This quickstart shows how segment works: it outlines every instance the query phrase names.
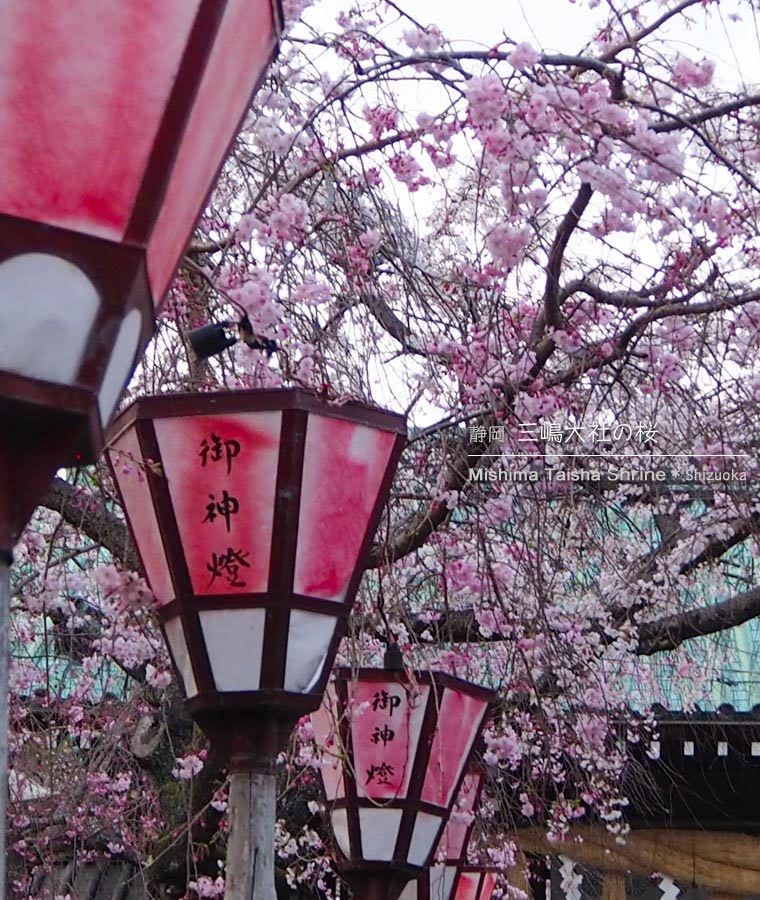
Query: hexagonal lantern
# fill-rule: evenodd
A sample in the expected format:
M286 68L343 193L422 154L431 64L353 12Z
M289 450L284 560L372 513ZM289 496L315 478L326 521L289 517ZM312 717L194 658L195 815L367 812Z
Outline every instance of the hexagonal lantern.
M408 883L402 892L400 900L489 900L495 886L498 870L491 868L467 864L467 850L474 823L474 811L479 803L485 774L481 769L469 771L463 781L454 810L439 842L435 857L436 863L415 880Z
M281 20L279 0L75 0L9 1L0 8L0 341L0 457L7 486L0 496L0 549L9 552L56 468L68 461L93 462L102 446L101 423L106 424L153 328L154 309L164 294L256 87L276 52Z
M311 716L316 739L323 750L321 773L329 810L339 871L357 895L374 900L396 900L408 880L416 878L429 866L459 791L474 747L484 725L492 692L449 675L426 672L403 673L384 670L338 668L332 685L321 709Z
M118 417L110 430L108 455L179 678L184 687L189 712L213 741L230 756L232 770L251 771L270 765L297 719L319 706L405 439L405 422L401 416L357 403L334 405L301 390L264 390L205 394L163 395L138 400Z

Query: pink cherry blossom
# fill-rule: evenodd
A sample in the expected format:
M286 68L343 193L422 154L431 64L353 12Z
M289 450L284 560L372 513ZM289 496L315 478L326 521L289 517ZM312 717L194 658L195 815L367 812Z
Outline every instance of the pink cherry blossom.
M531 230L526 226L514 227L502 222L490 232L486 240L486 245L496 260L506 266L515 266L522 260L524 252L531 240Z
M674 82L680 87L685 88L692 87L701 88L711 84L716 64L711 60L704 59L699 63L695 63L684 56L678 56L671 69Z
M533 66L540 60L540 55L528 42L519 42L508 56L508 62L516 68L528 68Z
M492 73L483 77L473 77L467 82L466 91L471 121L476 125L489 124L500 118L506 111L508 107L508 102L503 82L497 75Z

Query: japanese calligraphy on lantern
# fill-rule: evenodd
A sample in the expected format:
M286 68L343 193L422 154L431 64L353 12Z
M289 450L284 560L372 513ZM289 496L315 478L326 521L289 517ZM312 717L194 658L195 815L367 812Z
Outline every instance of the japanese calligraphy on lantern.
M250 569L250 550L241 548L236 550L230 545L225 552L219 553L212 551L210 560L205 566L211 574L209 586L213 585L218 578L224 578L229 586L244 589L247 585L242 569ZM239 456L241 451L241 441L230 438L224 439L214 433L202 439L198 455L201 459L200 468L204 468L210 463L226 460L226 475L231 476L233 460ZM240 501L224 488L218 501L215 493L208 494L210 502L205 505L206 514L201 522L213 524L218 520L225 525L228 535L231 530L232 517L240 512Z
M218 578L226 578L229 584L235 587L245 587L246 583L241 572L241 568L251 568L250 563L246 561L251 554L246 550L235 550L230 546L226 553L218 554L213 551L211 561L207 564L207 568L211 573L210 585Z
M351 728L357 795L382 800L405 795L416 753L429 687L422 685L412 691L405 685L390 681L386 682L362 682L353 687Z
M201 459L201 466L205 467L210 463L225 461L227 474L231 475L232 461L240 454L241 446L238 440L230 438L224 440L214 433L208 437L204 437L200 445L199 455Z
M240 505L238 499L230 495L224 489L221 499L217 500L216 495L210 493L209 498L211 502L206 504L206 515L202 522L214 522L219 516L225 523L228 534L230 530L232 516L237 514L240 510Z
M155 426L185 553L194 592L199 595L221 595L267 591L268 584L280 434L282 417L280 412L251 413L157 420Z

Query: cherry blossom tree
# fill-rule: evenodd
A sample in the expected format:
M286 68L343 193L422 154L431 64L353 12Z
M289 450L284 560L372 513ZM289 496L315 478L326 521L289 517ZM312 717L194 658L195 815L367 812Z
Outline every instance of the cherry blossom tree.
M747 668L733 637L760 615L760 588L754 568L760 513L756 404L760 390L760 293L753 278L758 264L760 92L688 43L707 26L732 34L755 26L751 5L719 0L568 1L567 14L588 17L588 44L555 53L506 28L489 47L465 45L388 0L364 0L336 15L289 0L281 56L246 123L167 300L156 336L129 393L300 384L338 403L353 396L408 412L413 428L342 654L348 662L377 663L388 640L399 643L408 666L433 666L499 687L500 706L484 744L491 775L477 852L503 866L512 860L502 838L517 822L531 821L558 837L579 819L626 830L623 780L630 747L652 736L651 702L687 707L712 702L718 667ZM101 467L59 475L20 544L15 571L14 695L10 839L17 895L68 893L74 857L81 867L118 863L148 897L222 896L226 797L224 772L184 713L109 474ZM313 739L305 721L282 766L282 819L278 826L284 890L332 892L335 883L322 842ZM248 316L255 336L207 362L195 360L186 339L193 326Z

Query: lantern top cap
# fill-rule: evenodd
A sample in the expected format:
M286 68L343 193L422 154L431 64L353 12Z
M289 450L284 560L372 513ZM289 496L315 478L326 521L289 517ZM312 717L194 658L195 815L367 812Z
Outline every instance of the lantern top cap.
M414 670L414 681L424 685L434 684L438 687L447 688L489 701L494 699L495 693L492 689L481 686L452 675L443 672L424 670ZM345 666L334 668L334 676L336 680L358 680L366 682L377 682L382 683L395 682L406 684L412 682L406 673L384 669L370 668L361 668L355 669Z
M343 419L365 426L406 436L406 420L405 416L357 401L351 401L336 403L304 389L283 388L271 389L182 393L171 393L142 397L132 402L114 421L109 430L109 442L136 421L157 419L289 410L300 410L334 418Z

